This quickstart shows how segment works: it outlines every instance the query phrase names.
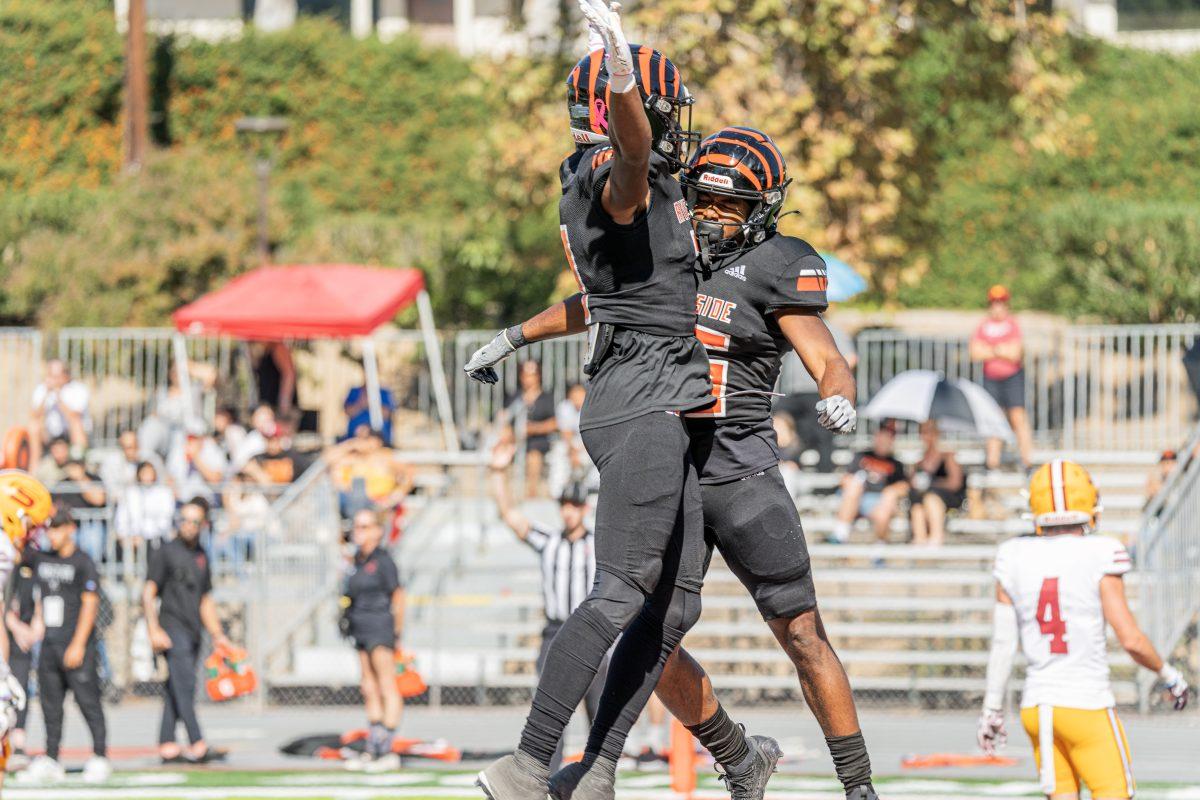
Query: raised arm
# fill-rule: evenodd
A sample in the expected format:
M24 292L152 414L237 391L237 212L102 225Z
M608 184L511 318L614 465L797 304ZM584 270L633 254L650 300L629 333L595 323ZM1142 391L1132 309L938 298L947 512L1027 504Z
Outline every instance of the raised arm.
M856 384L848 363L839 350L825 322L814 309L784 309L774 313L780 328L800 359L805 368L817 383L820 397L816 410L820 424L828 430L838 433L851 433L855 429L857 416L854 406L856 399Z
M501 518L520 540L525 541L530 531L531 526L527 517L513 504L507 478L507 470L515 453L515 447L511 444L499 444L493 451L493 455L489 468L489 490L497 506Z
M604 41L606 66L609 76L608 134L615 156L601 195L601 206L613 220L627 225L648 206L649 188L648 177L652 138L651 128L635 78L633 58L621 26L619 3L608 3L603 0L578 0L581 10L591 29Z

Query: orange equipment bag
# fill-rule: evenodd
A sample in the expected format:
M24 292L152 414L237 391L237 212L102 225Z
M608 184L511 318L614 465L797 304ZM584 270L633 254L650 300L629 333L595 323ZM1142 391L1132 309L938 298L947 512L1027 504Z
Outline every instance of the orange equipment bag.
M216 648L205 662L206 679L205 684L208 695L214 701L220 702L253 693L257 687L257 677L249 663L246 651L236 647Z
M403 650L397 649L395 657L395 677L398 690L403 698L411 698L426 693L427 685L415 668L415 657Z

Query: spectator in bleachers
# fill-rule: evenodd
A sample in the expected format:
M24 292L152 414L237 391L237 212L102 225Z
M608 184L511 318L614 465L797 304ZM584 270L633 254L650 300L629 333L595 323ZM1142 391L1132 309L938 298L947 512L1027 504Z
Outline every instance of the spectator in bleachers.
M213 558L219 561L231 561L237 568L251 556L256 542L264 536L271 522L271 509L270 502L263 492L252 485L255 480L245 471L234 474L226 485L222 495L222 506L225 513L225 524L214 534L212 552Z
M213 419L213 440L220 448L226 461L232 463L234 455L238 450L247 433L246 429L239 423L237 411L231 406L223 406L217 409Z
M576 382L568 386L564 399L560 401L555 410L556 427L565 448L568 464L572 471L589 467L591 462L579 434L579 426L582 407L586 397L586 390L583 384Z
M1027 470L1031 469L1033 447L1031 431L1025 409L1025 376L1023 368L1023 337L1019 326L1010 309L1010 293L1004 286L997 284L988 290L988 315L978 326L969 344L969 353L972 360L983 362L984 387L1004 411L1016 436L1022 467ZM994 438L988 440L986 448L986 464L989 469L999 468L1003 449L1003 440Z
M110 500L114 502L119 501L126 490L137 482L137 467L143 461L148 461L155 465L156 470L163 472L162 464L155 453L143 449L137 432L129 428L118 435L118 450L108 453L101 463L99 474Z
M886 420L875 433L872 449L856 455L841 483L841 503L831 536L831 542L842 543L848 541L853 524L860 516L871 520L876 540L887 542L890 523L908 489L904 466L894 455L896 424L893 420Z
M90 392L84 384L71 378L68 368L61 359L52 359L47 362L44 380L34 390L31 402L31 415L29 425L31 463L36 465L40 459L44 447L53 440L61 437L68 441L72 456L78 458L84 457L92 424L89 412Z
M260 484L284 484L292 482L299 474L295 455L285 447L285 440L278 430L274 434L267 438L265 451L252 459L242 470Z
M103 484L98 476L86 470L84 463L80 461L68 461L65 470L65 483L54 488L53 495L59 504L73 512L78 526L75 537L78 547L94 561L99 562L104 558L106 539L106 521L103 514L107 504L107 494Z
M279 432L279 424L274 410L269 404L261 403L253 411L250 418L251 428L242 439L235 449L230 463L232 471L240 471L255 457L265 452L267 440Z
M1178 463L1178 453L1172 449L1167 449L1161 453L1159 461L1152 469L1147 478L1145 489L1145 503L1149 504L1161 490L1165 484L1167 479Z
M921 424L920 433L925 449L921 459L914 465L910 481L910 518L914 544L940 546L944 543L947 511L961 508L965 499L965 475L953 452L941 449L937 423L931 420Z
M556 411L552 396L543 389L540 363L532 360L521 362L519 369L519 381L520 391L510 399L506 407L506 414L519 442L524 444L526 476L525 487L527 498L542 495L542 481L545 458L551 447L551 437L557 430Z
M167 460L167 472L179 500L200 496L211 502L215 497L213 487L223 481L228 470L228 464L220 448L207 433L207 429L203 422L193 419L187 423L186 433L172 450Z
M71 447L69 441L64 437L57 437L50 441L47 450L46 456L40 459L33 471L33 475L45 485L51 487L66 479L66 465L71 459Z
M339 505L343 518L349 519L360 509L393 509L401 503L413 487L413 476L411 468L397 459L391 448L386 446L379 431L360 431L355 437L330 448L326 455L334 485L339 493Z
M170 487L160 482L157 470L151 462L143 461L137 467L137 483L127 489L116 506L114 523L115 533L123 548L141 548L144 544L152 553L170 537L175 510L175 496Z
M360 427L372 428L369 410L369 396L365 384L350 389L344 401L344 410L348 419L346 432L343 440L353 437ZM385 388L380 388L380 401L382 417L382 425L380 429L384 442L390 444L393 440L393 426L392 417L396 408L394 398L391 391Z
M297 376L290 348L283 341L256 342L252 347L251 357L259 402L270 406L280 418L289 418L298 407Z

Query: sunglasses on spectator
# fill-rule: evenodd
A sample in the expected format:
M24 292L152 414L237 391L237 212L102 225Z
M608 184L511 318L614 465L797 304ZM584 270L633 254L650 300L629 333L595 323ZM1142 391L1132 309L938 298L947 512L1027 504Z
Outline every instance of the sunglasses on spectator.
M180 517L181 524L192 524L197 526L202 525L204 521L202 517L186 516Z

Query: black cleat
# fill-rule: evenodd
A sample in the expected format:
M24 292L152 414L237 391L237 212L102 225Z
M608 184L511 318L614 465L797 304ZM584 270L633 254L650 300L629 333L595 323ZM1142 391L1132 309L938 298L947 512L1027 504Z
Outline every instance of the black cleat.
M615 786L617 763L603 756L585 756L584 760L563 767L550 778L549 789L551 800L615 800Z
M767 783L774 772L778 761L782 754L777 741L770 737L754 736L745 737L751 753L736 770L718 771L733 800L763 800Z
M849 790L846 794L847 800L878 800L880 799L871 785L859 786Z

